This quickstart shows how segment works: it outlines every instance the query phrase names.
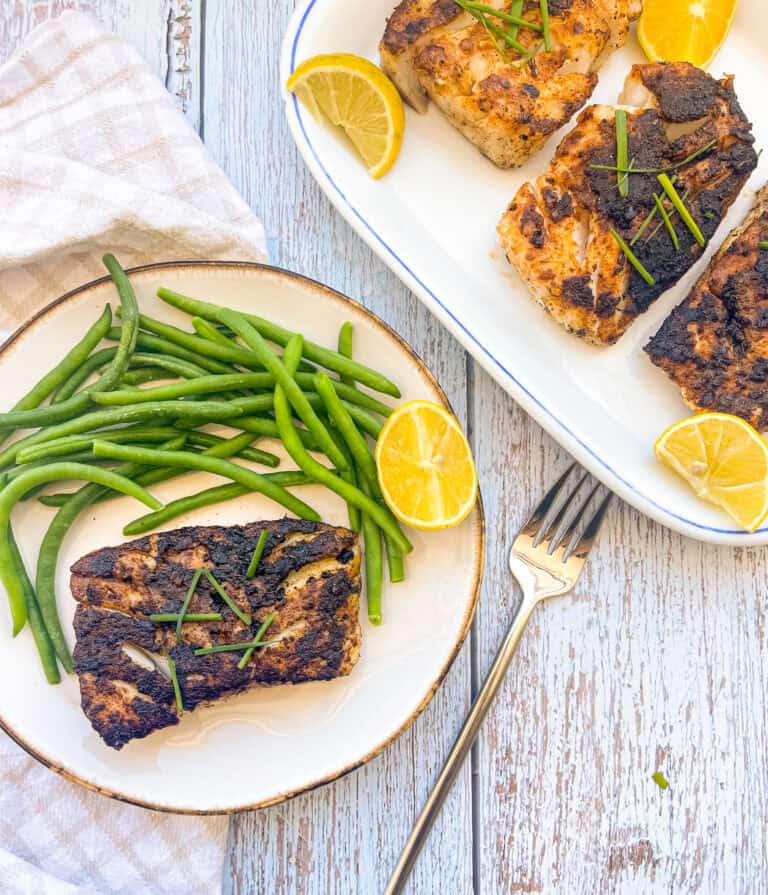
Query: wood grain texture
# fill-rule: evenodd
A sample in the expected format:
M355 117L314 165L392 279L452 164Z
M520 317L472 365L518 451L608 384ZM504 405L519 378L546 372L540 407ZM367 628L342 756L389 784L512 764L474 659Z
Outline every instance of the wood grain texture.
M766 661L766 550L721 550L682 539L618 504L576 593L538 608L479 744L473 775L465 768L416 870L410 892L428 895L506 895L510 893L653 895L751 895L768 892L768 764ZM466 646L434 701L414 727L380 758L340 781L281 806L232 820L224 890L233 895L379 893L468 707L472 666L476 676L488 668L519 594L506 569L508 544L531 505L568 461L566 454L480 370L336 214L306 172L284 125L277 73L281 39L293 0L208 0L203 14L203 0L0 0L0 61L33 25L68 8L88 9L135 44L176 96L214 155L266 225L273 262L306 273L363 300L405 336L438 375L473 436L487 511L489 540L487 574L473 641L473 657ZM660 768L671 787L663 793L650 778Z

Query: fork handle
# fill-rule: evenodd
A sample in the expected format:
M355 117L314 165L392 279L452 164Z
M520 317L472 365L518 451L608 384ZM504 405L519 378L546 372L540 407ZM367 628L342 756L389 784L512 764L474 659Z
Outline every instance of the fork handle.
M525 628L537 601L524 597L514 616L485 681L474 702L470 711L438 778L421 812L385 891L385 895L399 895L402 891L431 829L463 763L478 735L482 723L503 680L519 640Z

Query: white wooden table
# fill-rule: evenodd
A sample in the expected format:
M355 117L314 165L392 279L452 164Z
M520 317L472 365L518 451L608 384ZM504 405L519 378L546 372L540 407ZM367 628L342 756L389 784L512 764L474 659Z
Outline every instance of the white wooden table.
M634 893L768 893L768 693L765 550L716 549L685 540L623 506L614 506L598 549L575 594L538 610L473 757L461 776L413 876L411 892L463 895ZM363 301L395 326L435 370L474 440L488 519L487 575L473 635L431 705L408 732L379 759L342 780L278 807L232 818L225 874L225 892L284 895L373 895L381 891L519 596L506 571L506 546L532 502L568 461L565 453L486 376L334 212L302 165L284 124L278 82L278 49L294 0L0 0L0 62L35 24L68 8L88 9L137 47L175 95L220 165L266 224L273 262L319 279ZM660 768L671 783L663 793L650 778Z

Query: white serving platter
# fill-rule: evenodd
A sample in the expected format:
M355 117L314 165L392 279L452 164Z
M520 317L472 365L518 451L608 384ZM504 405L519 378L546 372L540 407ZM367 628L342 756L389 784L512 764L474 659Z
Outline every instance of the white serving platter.
M429 702L468 633L479 589L485 550L482 511L480 503L468 519L457 528L435 533L408 532L415 550L407 559L407 580L397 585L385 584L382 627L370 626L361 600L362 656L350 676L332 681L258 689L185 715L179 724L115 751L103 744L81 711L78 680L71 676L56 687L46 684L29 629L12 640L5 595L0 585L0 678L0 726L34 757L69 779L107 795L155 809L188 813L224 813L270 805L342 775L374 757L406 729ZM447 403L438 384L412 350L373 314L338 293L295 274L254 264L181 262L142 268L130 274L143 313L189 328L189 318L160 301L154 293L161 286L262 315L334 348L341 324L350 319L354 326L355 356L386 374L401 387L404 400L422 398ZM107 302L118 303L112 282L99 280L61 298L26 325L0 349L0 378L4 408L13 405L42 375L40 361L53 366L82 335ZM72 623L75 605L69 590L69 568L79 557L95 549L124 542L122 527L146 509L127 497L94 506L78 519L65 541L57 572L58 609L71 646L74 642ZM239 524L286 515L282 508L256 493L237 500L196 511L163 526ZM38 546L55 512L32 499L15 507L12 525L28 568L34 572ZM297 490L330 524L347 525L346 507L336 495L317 485ZM149 489L164 502L222 483L222 479L195 472ZM282 456L281 468L296 468L275 439L258 443Z
M394 168L380 181L372 181L336 131L318 122L286 91L285 108L290 130L313 176L348 222L483 366L546 430L617 494L654 519L690 537L715 543L755 545L768 543L768 526L750 534L736 529L718 509L696 499L684 483L654 459L653 442L668 425L689 414L675 386L647 358L642 349L670 311L685 296L728 231L743 219L768 174L768 159L764 156L703 258L676 287L660 298L614 347L593 347L566 333L535 304L497 245L495 228L500 215L522 182L536 178L545 168L566 127L521 169L502 172L481 156L432 105L423 117L408 109L403 151ZM396 0L372 0L364 5L350 0L306 0L296 11L285 37L282 58L283 84L299 62L317 53L350 52L378 61L378 43ZM768 143L768 121L764 96L768 73L768 24L762 0L741 0L731 34L710 69L713 75L734 74L737 94L753 125L758 149ZM615 103L632 63L645 61L633 32L628 44L606 60L592 102Z

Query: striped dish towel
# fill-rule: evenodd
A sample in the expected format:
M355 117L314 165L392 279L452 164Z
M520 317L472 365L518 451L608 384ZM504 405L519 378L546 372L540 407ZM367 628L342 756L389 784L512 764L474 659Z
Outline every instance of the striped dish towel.
M0 72L0 343L25 319L63 293L104 273L99 259L106 250L114 251L125 266L176 259L266 259L262 226L211 159L165 89L133 49L83 14L71 13L38 28ZM110 801L55 776L31 759L0 730L0 889L4 895L124 895L206 895L220 891L226 834L226 819L173 817Z

